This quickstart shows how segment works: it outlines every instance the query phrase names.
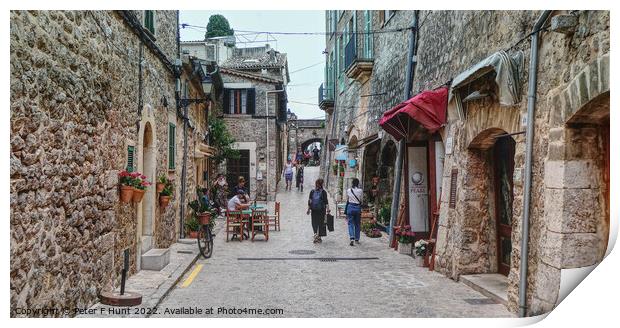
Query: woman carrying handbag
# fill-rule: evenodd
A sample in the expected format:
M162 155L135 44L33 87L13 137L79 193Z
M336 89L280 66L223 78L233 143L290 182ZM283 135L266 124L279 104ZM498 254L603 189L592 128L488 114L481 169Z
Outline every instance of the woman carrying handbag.
M345 211L348 221L348 226L350 241L350 246L354 246L354 242L359 244L361 224L361 210L363 194L363 190L359 186L359 179L355 178L352 181L352 188L347 190L347 201Z

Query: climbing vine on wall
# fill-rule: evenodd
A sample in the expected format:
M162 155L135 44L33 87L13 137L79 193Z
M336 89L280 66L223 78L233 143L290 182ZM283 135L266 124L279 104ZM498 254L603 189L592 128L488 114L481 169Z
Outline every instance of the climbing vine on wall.
M228 130L226 125L223 119L212 114L209 119L209 132L210 146L211 146L217 149L216 155L212 158L217 166L227 159L235 159L239 157L239 152L231 147L235 142L235 140Z

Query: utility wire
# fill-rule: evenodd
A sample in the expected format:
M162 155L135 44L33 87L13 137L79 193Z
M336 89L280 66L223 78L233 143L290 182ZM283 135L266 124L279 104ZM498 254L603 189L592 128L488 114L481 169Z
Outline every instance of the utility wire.
M306 67L289 72L289 74L291 74L308 69L309 68L311 68L321 64L324 64L324 61L323 61L316 63Z
M291 32L269 31L263 31L241 30L235 30L235 32L238 32L250 34L261 34L284 35L323 35L325 36L333 34L339 35L350 34L360 34L358 35L373 34L398 33L411 29L413 27L402 27L400 28L388 29L384 29L368 31L349 31L345 33L344 31L324 32ZM194 25L184 23L180 24L181 28L190 27L201 29L206 31L206 27Z

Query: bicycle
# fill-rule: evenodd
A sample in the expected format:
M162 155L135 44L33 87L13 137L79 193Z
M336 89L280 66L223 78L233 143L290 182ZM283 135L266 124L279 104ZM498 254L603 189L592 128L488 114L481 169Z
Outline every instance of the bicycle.
M208 216L206 217L201 217L201 222L202 228L198 232L197 241L199 250L201 254L205 258L209 258L212 256L213 248L213 239L215 235L212 233L210 221L212 217Z

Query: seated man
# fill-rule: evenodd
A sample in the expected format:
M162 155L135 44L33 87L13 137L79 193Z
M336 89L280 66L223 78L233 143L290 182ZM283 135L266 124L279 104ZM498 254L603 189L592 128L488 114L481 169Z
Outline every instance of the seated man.
M250 204L247 199L243 189L237 189L237 195L236 195L229 200L228 203L227 209L230 211L236 211L243 210L249 208Z

